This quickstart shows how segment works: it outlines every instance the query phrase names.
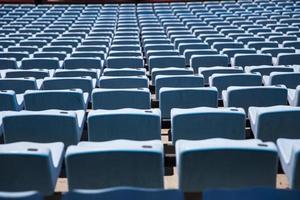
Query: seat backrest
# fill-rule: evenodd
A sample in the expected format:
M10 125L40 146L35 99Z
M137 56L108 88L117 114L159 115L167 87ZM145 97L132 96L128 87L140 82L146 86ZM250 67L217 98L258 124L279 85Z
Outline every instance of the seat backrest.
M15 59L11 58L0 58L0 69L16 69L17 67L17 63Z
M300 65L300 53L279 53L277 56L277 64L280 65Z
M4 137L5 143L8 143L21 141L42 142L40 143L59 142L57 141L64 142L65 146L72 144L77 144L80 138L80 134L78 128L77 117L76 113L71 111L49 110L43 111L28 111L12 112L8 114L3 117L3 123Z
M142 57L140 56L135 57L129 56L123 56L117 57L109 56L107 59L107 67L110 68L144 68L144 62Z
M296 72L271 72L270 75L270 85L277 85L281 84L287 86L285 87L290 88L295 89L299 84L300 86L300 73Z
M39 89L37 87L36 80L33 78L25 77L27 78L6 78L0 79L0 90L11 90L15 91L16 94L20 94L25 92L27 90Z
M243 109L239 108L219 108L201 107L196 108L182 109L173 108L171 111L171 126L172 140L174 145L177 140L181 139L192 140L198 140L210 138L217 138L244 139L245 137L245 113Z
M46 90L48 91L42 90L27 90L24 95L25 106L26 110L36 111L52 109L71 110L85 110L85 105L82 91L79 89L71 89L69 90Z
M24 69L56 69L60 68L59 60L56 58L29 58L27 59L23 59L21 63L21 68Z
M148 141L115 140L114 141L100 142L82 142L77 146L73 146L67 149L65 158L66 160L66 168L69 186L70 190L77 189L95 189L112 187L123 186L150 188L163 188L163 146L160 140ZM85 163L85 165L80 166L80 163ZM99 181L100 178L105 180L107 181Z
M111 88L109 89L118 88L148 88L149 82L148 78L145 76L102 76L99 81L100 88Z
M68 58L64 60L63 68L64 67L66 69L101 69L102 65L101 60L100 58L86 57L81 57L79 58Z
M240 66L242 67L249 66L268 65L273 65L272 60L272 56L268 54L236 54L234 57L234 59L232 65L235 66Z
M151 56L149 59L149 68L150 72L151 72L153 68L159 68L174 67L183 68L186 66L185 63L185 58L182 56Z
M90 190L84 190L69 192L64 194L63 199L64 200L81 200L87 198L91 200L101 199L104 200L117 200L121 198L132 199L155 200L162 200L167 199L178 200L182 200L184 199L183 194L181 191L173 189L167 189L163 190L159 189L147 189L143 188L123 187L115 187L113 188L108 189Z
M207 107L217 107L218 103L218 99L217 90L216 88L202 88L198 87L200 88L161 88L159 92L159 106L162 114L162 118L170 118L171 109L174 108L187 108L202 107L200 106Z
M150 109L151 107L151 97L149 89L143 88L139 88L135 89L97 89L93 90L92 97L93 110L94 109L116 109L127 108L146 109Z
M215 54L217 55L193 55L190 60L190 65L194 70L195 74L196 72L197 74L199 66L200 67L209 67L224 66L228 66L229 60L228 56L224 54L223 55L217 54L219 55Z

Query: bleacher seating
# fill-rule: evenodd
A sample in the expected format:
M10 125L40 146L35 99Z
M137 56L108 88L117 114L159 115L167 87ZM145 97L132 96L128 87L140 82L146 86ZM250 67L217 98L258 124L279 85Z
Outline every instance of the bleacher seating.
M297 165L296 144L299 138L300 75L300 3L294 0L257 0L177 2L78 4L56 4L51 0L46 0L38 4L0 4L0 198L38 198L54 194L58 177L65 178L71 192L64 195L64 199L96 198L103 193L108 196L115 190L71 191L75 189L99 189L115 186L132 186L152 188L169 188L170 176L179 177L172 186L189 193L222 187L236 188L252 186L262 186L275 187L276 175L282 172L277 167L277 152L273 143L277 142L281 164L288 179L286 187L299 188L298 175L294 169ZM136 198L153 199L183 198L181 192L163 194L157 190L151 194L143 196L144 191L139 190ZM124 199L126 195L134 195L129 188L114 193ZM20 192L26 190L34 190L43 194L27 193L4 193L9 192ZM65 164L61 161L65 155Z

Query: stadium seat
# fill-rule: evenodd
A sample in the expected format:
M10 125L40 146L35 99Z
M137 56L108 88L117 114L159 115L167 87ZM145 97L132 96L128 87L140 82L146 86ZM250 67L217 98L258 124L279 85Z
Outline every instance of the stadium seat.
M156 76L161 75L190 75L194 74L193 69L191 68L179 68L173 67L170 67L166 68L154 68L152 71L151 75L152 85L155 85Z
M122 68L118 69L112 68L105 68L103 71L103 76L142 76L146 75L146 69L144 68Z
M190 140L198 140L212 138L217 138L244 139L245 137L245 113L243 109L239 108L219 108L203 107L194 108L184 109L175 108L171 109L171 126L172 140L174 145L177 141L181 139Z
M161 115L159 109L147 110L127 108L122 109L114 110L94 110L90 112L87 119L88 123L89 141L105 141L117 139L145 140L160 139L160 121ZM115 125L118 124L118 126Z
M282 138L299 139L299 133L300 127L298 122L300 117L300 107L280 106L272 106L270 107L250 107L248 113L252 131L255 137L264 141L271 141L276 142L277 138Z
M299 189L300 187L299 169L300 167L299 161L300 141L299 139L288 139L280 138L277 140L277 144L279 155L279 156L283 170L288 179L289 187L293 189Z
M65 200L78 200L87 199L94 200L98 199L105 200L119 200L124 198L127 199L133 199L154 200L163 200L167 199L178 200L183 200L184 198L183 192L180 191L175 189L164 189L166 190L158 189L148 189L144 188L126 187L115 187L111 188L94 190L78 190L65 193L62 199Z
M231 86L222 92L222 97L224 105L224 107L236 107L243 108L247 113L250 106L262 107L265 107L279 105L287 105L287 90L285 86L279 86L281 85L277 86Z
M4 78L0 79L0 90L12 90L17 94L21 94L25 92L27 90L32 89L30 90L38 89L38 86L35 78L25 77L27 78Z
M284 65L279 66L275 66L264 65L260 66L249 66L245 67L245 72L248 73L259 73L263 76L268 76L273 72L292 72L295 70L291 67L283 66Z
M262 77L258 74L237 73L236 73L234 74L213 74L213 75L209 77L209 85L212 87L216 87L218 90L219 97L221 100L222 96L222 91L227 89L230 86L261 86L262 82Z
M155 91L157 101L159 98L159 92L161 88L166 87L179 87L183 88L192 87L203 87L204 85L204 79L202 75L157 75L154 81L155 81Z
M17 69L17 63L15 59L11 58L0 58L0 68L1 70L6 69Z
M188 88L168 88L164 87L166 88L161 88L159 91L159 100L160 98L159 105L160 109L162 118L169 119L170 119L170 115L172 107L173 108L187 108L202 107L200 106L207 107L217 107L218 103L217 96L217 89L215 88L206 88L202 87Z
M100 76L99 82L100 88L118 89L123 88L148 88L149 82L148 78L145 76L102 76L101 78Z
M277 56L277 65L300 65L300 53L279 53Z
M106 110L115 109L127 108L146 109L150 109L151 107L151 96L150 92L148 88L144 88L120 89L109 89L97 88L99 89L94 89L92 95L92 101L93 109L108 109Z
M54 191L57 179L59 175L62 163L64 147L63 143L58 142L52 143L46 143L20 142L15 142L17 143L3 144L0 145L0 161L1 159L0 173L1 177L0 182L0 191L9 191L13 192L33 190L37 190L45 195L51 195Z
M24 69L56 69L60 68L59 60L56 58L26 58L21 61L21 68Z
M160 140L144 141L120 140L112 140L114 141L100 142L81 142L76 146L72 146L68 148L65 157L66 167L69 189L97 189L121 186L127 186L149 188L163 188L164 165L163 154L163 146Z
M100 58L90 57L82 57L78 58L67 58L64 60L63 67L66 69L101 69L102 67L101 59Z
M0 107L0 111L7 111L9 110L14 111L18 111L22 110L23 106L23 95L16 94L15 91L11 90L0 90L0 103L1 101Z
M277 164L278 160L277 155L277 150L275 144L270 142L263 142L260 140L235 140L216 138L214 139L200 140L196 141L180 140L176 142L176 160L179 177L179 188L186 192L197 192L209 189L255 187L275 187L276 183Z
M296 72L271 72L269 76L265 76L263 77L263 81L264 85L285 85L287 88L294 89L299 85L300 85L300 73Z
M162 68L173 67L182 68L186 67L185 62L185 60L183 56L151 56L149 59L149 64L148 62L149 68L150 73L154 68Z
M268 54L236 54L233 59L232 66L239 66L243 67L248 66L269 65L273 65L272 62L272 56Z
M226 55L222 55L218 54L220 55L193 55L190 60L190 65L194 70L195 73L198 73L198 68L201 67L209 67L224 66L228 66L229 60L228 56Z
M297 86L296 89L288 89L288 99L289 105L294 106L300 106L300 86Z
M131 56L123 56L117 57L109 56L107 59L107 67L110 68L144 68L144 62L142 57L140 56L133 57Z
M49 143L50 142L63 142L67 146L71 144L77 144L81 137L83 126L85 111L73 111L51 110L45 110L43 111L22 111L18 112L12 111L8 111L5 115L2 120L3 121L4 139L5 143L17 142L20 141L43 142Z
M241 189L214 189L208 190L203 193L203 200L217 200L221 199L228 200L250 200L254 199L259 200L285 200L287 199L292 200L296 200L299 198L300 192L297 190L282 189L266 188L245 188Z
M244 71L242 67L201 67L199 68L198 69L198 73L203 75L204 79L204 83L205 85L209 84L209 77L214 74L228 74L239 73L243 73Z
M88 102L88 95L87 93L83 93L81 89L71 89L67 90L27 90L24 95L25 108L26 110L37 111L53 109L68 110L86 110Z
M25 192L0 192L0 200L31 200L41 200L43 199L41 194L35 191L29 191Z

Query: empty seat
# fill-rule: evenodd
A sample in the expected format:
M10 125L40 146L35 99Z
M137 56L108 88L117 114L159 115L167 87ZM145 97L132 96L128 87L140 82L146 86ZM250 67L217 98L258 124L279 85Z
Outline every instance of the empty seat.
M249 66L245 67L245 72L248 73L259 73L263 76L267 75L267 76L271 74L269 73L276 72L292 72L295 70L291 67L283 66L275 66L263 65L261 66Z
M0 70L5 69L16 69L17 67L17 63L15 59L13 58L0 58Z
M33 90L38 89L37 83L35 78L31 78L27 77L28 78L4 78L0 79L0 90L12 90L17 94L21 94L25 92L27 90Z
M122 186L128 186L150 188L163 188L164 165L163 162L163 146L160 140L147 141L114 140L116 141L98 142L82 142L77 145L79 146L72 146L68 148L65 156L68 181L70 190L77 189L95 189Z
M183 56L151 56L149 59L149 64L148 62L150 72L155 68L163 68L172 67L183 68L187 65L185 65L185 60Z
M159 105L161 112L162 118L170 118L171 109L174 108L191 108L204 106L205 107L217 107L218 102L217 97L217 89L215 88L205 88L198 87L194 88L161 88L159 92Z
M36 52L33 54L33 58L56 58L60 60L64 60L65 59L67 55L66 52Z
M209 67L224 66L228 66L229 60L228 56L226 55L222 55L218 54L220 55L193 55L190 60L190 65L194 70L195 73L198 73L198 68L201 67Z
M264 107L279 105L286 105L287 103L287 91L286 87L282 86L245 86L241 87L235 86L231 86L222 92L222 97L225 107L236 107L243 108L247 113L250 106Z
M253 199L260 200L285 200L287 199L292 200L296 200L298 199L300 194L299 190L282 189L264 188L246 188L244 189L233 189L231 190L227 189L209 190L204 192L203 195L203 200L217 200L221 199L226 200L249 200Z
M162 87L177 87L181 88L194 87L203 87L204 85L204 79L202 75L157 75L155 79L155 91L157 101L159 98L159 92Z
M91 69L58 69L54 71L53 77L90 77L92 78L93 86L94 84L94 83L98 78L100 75L100 70L96 69L95 69L89 68Z
M166 68L154 68L152 71L151 75L152 85L155 85L156 76L161 75L190 75L194 74L193 69L191 68L181 68L173 67L170 67Z
M110 68L144 68L144 62L142 57L140 56L135 57L131 56L115 56L117 57L111 56L110 55L107 59L107 67Z
M29 191L25 192L0 192L0 200L31 200L41 200L43 199L41 194L35 191Z
M222 91L227 89L230 86L261 86L262 82L262 77L258 74L237 73L236 73L234 74L213 74L213 75L209 77L209 85L212 87L216 87L218 90L219 98L222 98Z
M280 65L299 65L300 63L300 53L279 53L277 56L277 64Z
M67 146L71 144L77 144L81 137L85 112L83 111L73 111L51 110L46 110L44 111L23 111L17 112L13 111L9 111L3 118L4 141L7 143L22 141L41 142L63 142Z
M95 86L96 83L94 83L92 78L88 76L83 76L81 77L46 77L43 82L42 85L42 89L47 90L51 90L70 89L80 89L84 92L91 94L92 91Z
M29 58L27 59L23 59L21 63L21 68L24 69L56 69L60 68L59 60L56 58Z
M0 191L17 191L36 190L46 195L51 195L54 191L57 179L59 175L62 163L64 147L63 143L58 142L54 143L45 143L19 142L15 142L17 143L3 144L0 145L0 162L1 160L0 173L1 177L0 182Z
M300 86L297 86L296 89L288 89L288 101L291 106L300 106Z
M122 109L114 110L94 110L89 113L88 117L88 121L89 141L105 141L117 139L147 140L160 139L160 111L157 109L150 110L146 110L127 108ZM118 126L115 125L118 124Z
M151 107L151 96L150 92L148 88L126 89L105 89L101 88L99 89L94 89L92 95L92 99L93 109L116 109L127 108L146 109L150 109Z
M277 140L277 143L279 154L280 159L283 170L286 175L288 179L289 187L295 189L299 189L300 187L300 178L299 173L300 165L299 161L300 157L299 158L300 146L300 139L285 139L281 138Z
M100 58L86 57L82 57L78 58L68 58L64 60L63 67L66 69L101 69L102 67L101 59Z
M38 111L43 110L53 109L70 110L85 110L87 107L88 94L84 94L81 89L72 89L68 90L27 90L24 95L25 106L26 110Z
M179 140L176 144L176 159L179 176L179 188L186 192L197 192L213 188L230 188L253 187L275 187L276 183L277 163L278 162L276 146L270 142L264 143L260 140L234 140L217 138L215 139L211 139L195 141Z
M6 70L5 73L5 77L8 78L19 78L32 77L36 79L42 79L50 76L49 70L45 69L15 69L11 70Z
M264 76L263 79L264 85L277 85L281 84L286 86L288 88L295 89L299 84L300 86L300 73L296 72L271 72L269 76Z
M178 200L183 200L184 198L183 192L173 189L147 189L143 188L125 187L113 187L113 188L93 190L87 190L75 191L69 192L64 194L63 199L64 200L74 200L91 199L114 200L119 200L120 198L131 199L155 200L163 200L167 199Z
M145 76L101 76L99 82L100 88L109 88L111 89L116 88L114 89L121 88L148 88L149 82L148 78Z
M261 49L261 53L266 54L271 54L272 57L276 57L279 55L277 54L284 53L294 53L296 52L294 48L290 48L284 47L286 48L281 48L275 47L277 48L263 48Z
M285 138L298 139L300 138L299 133L300 127L298 123L300 118L300 107L280 106L273 106L271 107L250 107L248 113L249 111L249 117L252 131L255 137L260 139L264 141L271 141L275 142L279 138Z
M198 70L199 74L202 74L204 78L204 84L209 84L209 77L214 74L226 74L239 73L243 73L244 71L242 67L199 67Z
M0 107L0 111L5 111L9 110L14 111L18 111L22 109L23 107L23 95L18 95L12 90L0 90L0 103L1 101Z
M196 108L183 109L173 108L171 111L171 126L172 140L174 145L177 141L181 139L192 140L198 140L217 137L235 139L245 139L245 113L243 109L239 108L221 108L201 107Z
M25 52L0 52L0 57L1 59L6 58L12 58L16 60L16 61L20 61L25 58L29 58L29 54Z
M112 68L105 68L103 71L103 76L142 76L146 75L146 69L144 68L122 68L118 69Z
M242 67L249 66L268 65L273 65L272 62L272 56L268 54L236 54L233 59L232 65L235 66L240 66Z

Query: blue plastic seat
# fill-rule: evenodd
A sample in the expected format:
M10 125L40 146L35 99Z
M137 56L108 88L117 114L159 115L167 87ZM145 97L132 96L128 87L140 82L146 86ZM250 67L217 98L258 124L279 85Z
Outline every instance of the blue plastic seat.
M36 52L33 54L33 58L56 58L60 60L64 60L67 56L66 52L62 51L63 52L52 52L48 51L50 52Z
M69 189L97 189L121 186L127 186L149 188L163 188L163 178L164 174L163 163L163 147L162 142L158 140L148 141L116 140L112 141L102 142L82 142L75 146L68 147L65 157ZM83 166L82 163L86 163Z
M218 90L219 98L222 98L222 91L227 89L230 86L261 86L262 82L262 77L258 74L237 73L236 73L234 74L213 74L213 75L209 77L209 85L212 87L216 87Z
M277 150L275 144L271 142L263 142L260 140L235 140L216 138L214 139L200 140L196 141L180 140L176 142L176 160L179 173L179 188L186 192L199 192L207 189L253 187L276 187L276 182L277 164L278 160L277 155Z
M92 95L92 101L93 109L108 109L106 110L115 109L127 108L146 109L150 109L151 107L151 95L149 89L145 88L129 89L106 89L100 88L102 89L94 89Z
M271 141L276 142L277 138L282 138L299 139L299 133L300 127L298 122L300 117L300 107L280 106L273 106L271 107L250 107L248 113L249 111L249 117L252 131L255 137L260 139L264 141Z
M222 92L222 96L223 102L225 107L236 107L243 108L247 114L249 106L264 107L279 105L286 105L287 103L287 91L286 87L282 86L231 86Z
M0 107L0 111L5 111L9 110L14 111L18 111L22 109L23 107L23 95L17 94L12 90L0 90L0 100L1 102ZM2 120L1 121L2 123Z
M152 71L151 75L152 85L155 85L156 76L161 75L190 75L194 74L193 69L191 68L179 68L173 67L170 67L166 68L154 68Z
M77 88L75 89L80 89L84 92L86 92L90 95L92 91L96 84L96 83L91 77L87 76L82 76L84 77L46 77L43 82L42 85L42 89L47 90L53 90L68 89L72 89Z
M0 192L0 200L14 200L12 199L19 200L41 200L43 199L41 194L35 191L29 191L25 192Z
M5 77L8 78L19 78L32 77L36 79L42 79L50 76L49 70L45 69L15 69L11 70L6 70L5 73Z
M286 48L288 47L281 48L275 47L277 48L263 48L261 49L261 53L266 54L271 54L271 56L276 58L279 55L277 54L284 53L294 53L296 52L294 48Z
M171 126L172 140L174 145L177 141L181 139L192 140L199 140L211 138L217 138L244 139L245 137L245 118L246 116L244 110L240 108L224 108L202 107L198 107L196 108L183 109L175 108L171 109Z
M24 69L56 69L60 68L59 60L56 58L26 58L28 59L23 59L21 63L21 68Z
M67 58L64 60L63 67L66 69L101 69L102 67L102 63L100 58L90 57L82 57L78 58Z
M72 89L68 90L27 90L24 95L25 106L26 110L37 111L52 109L71 110L86 110L87 106L88 94L82 92L82 90L78 89Z
M0 52L0 58L12 58L16 60L16 61L20 61L25 58L29 58L29 54L26 52Z
M271 72L269 76L265 76L263 77L263 81L264 85L285 85L287 88L294 89L299 85L300 85L300 73L296 72Z
M224 54L218 54L214 55L192 55L192 56L190 60L190 65L194 70L195 73L198 73L198 68L201 67L209 67L224 66L228 66L229 60L228 56Z
M217 89L215 88L207 88L198 87L194 88L161 88L159 92L159 105L161 112L162 118L170 119L171 108L191 108L204 106L205 107L217 107L218 102L217 101Z
M288 99L289 105L294 106L300 106L300 86L298 86L294 89L288 89Z
M81 137L85 112L83 111L73 111L51 110L45 110L43 111L21 111L19 112L11 111L4 116L3 119L4 141L7 143L22 141L41 142L63 142L67 146L71 144L77 144Z
M127 199L132 199L155 200L163 200L167 199L178 200L182 200L184 199L183 194L181 191L173 189L147 189L143 188L125 187L113 187L113 188L94 190L78 190L69 192L64 194L62 199L65 200L78 200L87 199L94 200L98 199L105 200L119 200L124 198Z
M279 53L277 56L277 65L300 65L300 53Z
M279 138L277 141L278 150L279 152L279 156L283 170L287 177L289 185L290 188L295 189L299 189L300 187L299 169L300 169L299 161L300 141L299 139L289 139Z
M243 66L241 67L250 66L267 65L273 65L272 60L272 56L268 54L236 54L233 59L232 64L234 66Z
M101 78L100 76L99 82L100 88L109 88L111 89L116 88L114 89L121 88L148 88L149 82L148 78L145 76L102 76Z
M185 63L185 58L182 56L152 56L149 58L149 62L148 64L150 73L154 68L163 68L172 67L183 68L186 66Z
M1 71L3 69L17 69L17 63L15 59L13 58L0 58L0 67Z
M161 88L166 87L177 87L181 88L194 87L203 87L204 85L204 79L202 75L157 75L155 78L155 91L157 101L159 98L159 92Z
M288 199L291 200L295 200L299 199L300 191L298 190L280 189L268 188L248 188L244 189L228 189L208 190L203 193L203 200L217 200L221 199L228 200L250 200L254 199L259 200L284 200Z
M104 52L102 51L75 51L69 56L76 58L83 58L87 57L100 58L102 60L104 60L106 56Z
M107 59L107 67L110 68L144 68L144 62L142 57L140 56L135 57L129 56L120 56L116 57L110 56Z
M37 83L35 78L4 78L0 79L0 90L12 90L17 94L21 94L28 90L32 89L30 90L38 89Z
M64 144L60 142L51 143L47 143L19 142L15 142L17 143L3 144L0 145L0 162L1 160L0 173L1 177L0 182L0 191L9 191L13 192L24 191L36 190L40 192L45 195L50 195L54 193L55 186L59 175L62 163L63 158ZM30 199L34 199L34 196L31 196Z
M160 139L160 112L158 109L150 110L144 110L129 108L123 108L125 109L113 110L95 110L90 112L88 116L89 141L105 141L117 139L145 140ZM117 122L118 126L114 126Z

